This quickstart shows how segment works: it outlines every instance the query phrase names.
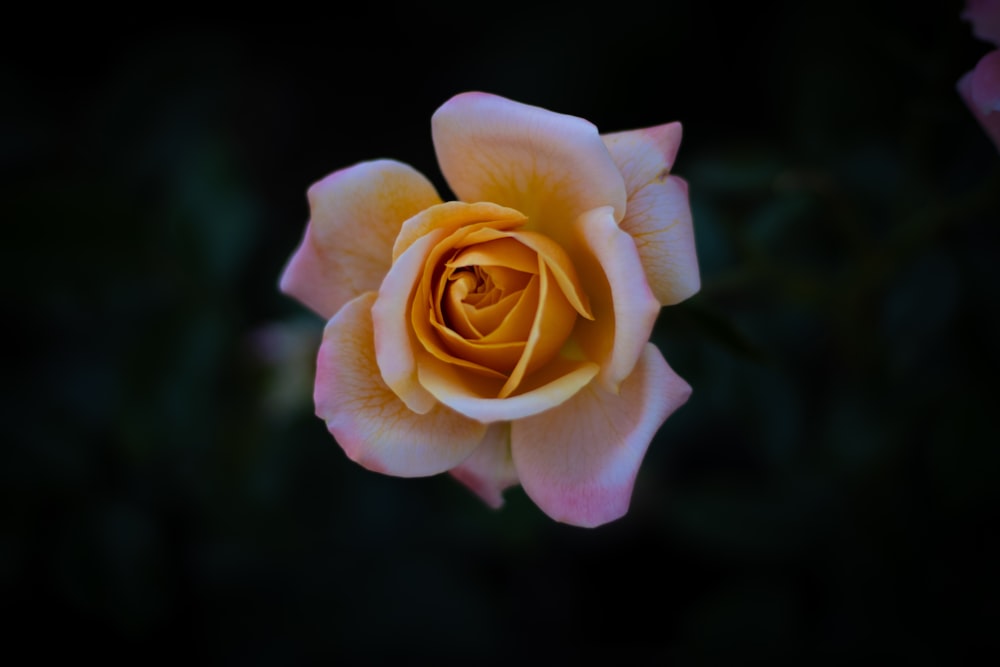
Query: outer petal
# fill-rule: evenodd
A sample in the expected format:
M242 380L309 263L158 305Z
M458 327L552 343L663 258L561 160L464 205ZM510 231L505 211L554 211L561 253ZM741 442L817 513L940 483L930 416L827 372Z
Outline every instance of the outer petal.
M957 88L959 93L973 114L977 119L996 147L1000 151L1000 111L994 111L984 112L981 106L976 103L974 93L976 69L967 73L958 81Z
M616 392L620 383L631 374L650 336L660 308L647 283L636 247L630 236L616 225L609 209L599 208L584 214L576 223L578 235L575 258L581 266L579 272L590 297L594 316L594 321L579 319L574 334L589 359L600 362L601 367L600 381L606 390Z
M542 231L562 244L574 219L583 212L599 206L613 206L617 220L625 213L626 195L623 181L593 125L583 119L546 110L485 93L464 93L451 99L436 111L432 119L433 140L442 172L456 195L464 201L490 201L522 211L529 219L529 228Z
M701 287L687 187L684 181L669 174L682 136L681 124L676 122L655 127L611 134L602 137L623 176L628 196L627 213L620 224L634 239L648 280L654 294L662 305L673 305L695 294Z
M376 296L372 291L349 302L327 324L319 354L314 397L317 415L326 421L327 427L350 458L371 470L392 475L410 477L438 474L454 467L472 453L485 435L486 426L461 416L440 405L423 415L412 412L382 380L375 358L371 308Z
M619 395L609 394L593 382L564 404L548 412L512 423L511 442L513 460L524 490L544 512L556 520L584 527L593 527L619 518L626 513L639 466L656 431L669 415L686 402L691 390L688 384L673 372L655 346L648 344L634 372L623 384Z
M499 422L489 426L485 437L473 454L450 473L483 499L491 507L498 508L503 505L502 491L518 482L510 451L510 425L506 422Z
M280 290L295 297L325 318L331 317L344 303L365 292L378 289L391 264L393 244L404 221L424 209L441 202L432 184L412 167L392 160L379 160L361 163L333 173L311 187L308 192L311 216L303 240L286 267L280 282Z

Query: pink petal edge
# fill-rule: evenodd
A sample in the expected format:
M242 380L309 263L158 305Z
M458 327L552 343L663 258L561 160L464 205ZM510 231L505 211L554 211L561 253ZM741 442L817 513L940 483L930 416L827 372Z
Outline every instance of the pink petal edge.
M672 370L654 345L648 343L634 372L622 385L620 395L609 394L594 382L564 404L544 414L514 422L511 431L511 447L514 463L525 492L548 515L555 520L583 527L594 527L620 518L627 512L639 467L652 439L667 417L687 401L691 387Z
M391 266L393 243L404 221L421 210L440 202L434 186L422 175L410 166L391 160L376 160L361 163L334 172L309 188L310 219L301 242L283 271L279 285L281 291L294 297L327 320L344 304L365 292L377 289Z
M463 201L490 201L519 210L530 218L530 224L559 241L564 229L580 214L598 206L613 206L617 220L625 213L626 197L624 184L595 126L583 119L481 92L456 95L439 108L432 117L432 135L441 170L453 191Z
M504 502L502 492L506 489L517 484L518 480L510 452L510 424L506 422L498 422L489 426L485 436L477 449L457 467L450 471L453 476L480 497L486 504L495 509L500 508Z
M370 470L395 476L412 477L433 475L452 469L474 452L486 432L485 426L439 405L423 415L412 412L382 380L375 359L371 307L377 295L370 291L345 304L326 326L318 357L314 397L317 415L325 421L329 430L350 458Z

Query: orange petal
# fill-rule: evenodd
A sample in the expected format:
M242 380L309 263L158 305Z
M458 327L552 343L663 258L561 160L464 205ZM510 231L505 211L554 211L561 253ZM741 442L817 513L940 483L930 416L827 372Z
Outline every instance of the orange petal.
M485 423L518 419L546 411L566 401L594 378L599 371L599 365L590 362L570 360L557 357L537 372L526 378L516 393L506 398L497 398L504 381L483 377L442 361L425 352L418 354L417 364L420 382L436 399L463 415Z
M470 203L452 201L433 206L415 213L410 219L406 219L395 238L391 256L394 262L414 242L433 230L443 230L448 234L463 227L480 223L490 223L498 228L509 229L517 227L525 223L526 217L518 211L488 202Z
M563 293L556 285L551 272L543 260L539 259L540 277L540 284L538 305L523 354L499 393L499 398L506 398L517 389L523 379L551 360L558 352L565 342L577 319L577 315Z
M422 323L415 325L418 337L428 351L439 359L475 370L481 367L495 371L505 377L513 370L523 355L539 305L539 282L536 278L529 285L498 329L488 337L472 340L464 338L428 315L430 329L438 335L436 339L426 334L430 330Z
M508 234L536 252L551 271L555 280L565 297L576 311L585 318L592 319L588 297L583 289L572 261L566 251L562 246L543 234L527 231L515 231Z

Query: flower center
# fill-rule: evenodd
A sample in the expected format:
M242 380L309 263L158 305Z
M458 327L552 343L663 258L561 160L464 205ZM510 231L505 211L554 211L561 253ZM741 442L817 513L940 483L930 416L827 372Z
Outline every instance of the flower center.
M554 241L536 232L520 229L524 220L489 219L484 210L483 220L467 219L472 213L495 205L452 203L435 212L455 216L455 226L426 256L423 273L411 304L411 321L415 335L427 352L454 367L472 372L481 379L468 382L486 382L478 391L502 398L515 393L525 380L557 356L574 329L578 316L592 317L569 256Z

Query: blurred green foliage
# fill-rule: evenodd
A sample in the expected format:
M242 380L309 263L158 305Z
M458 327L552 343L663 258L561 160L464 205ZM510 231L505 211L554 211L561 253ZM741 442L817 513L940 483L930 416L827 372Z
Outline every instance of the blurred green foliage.
M0 48L0 190L7 220L0 264L7 347L0 455L0 605L6 608L8 643L47 658L67 649L102 657L184 657L248 664L416 659L611 658L622 664L838 663L871 657L917 664L952 664L990 637L998 600L994 569L1000 434L992 409L998 398L1000 157L954 91L954 83L987 49L959 18L960 1L918 11L906 2L767 3L726 10L686 1L613 6L600 15L577 8L497 11L487 18L417 8L374 9L302 24L170 26L98 35L59 29L45 36L63 55L54 60L12 38ZM588 118L606 132L681 119L686 132L675 170L689 181L704 285L698 297L662 312L654 336L672 366L695 387L692 399L659 431L640 473L629 516L594 532L553 524L516 488L501 512L491 511L447 476L412 481L380 477L348 461L311 412L311 364L322 323L276 290L277 276L304 229L307 185L362 158L393 157L414 164L447 191L434 163L428 117L449 95L472 88Z

